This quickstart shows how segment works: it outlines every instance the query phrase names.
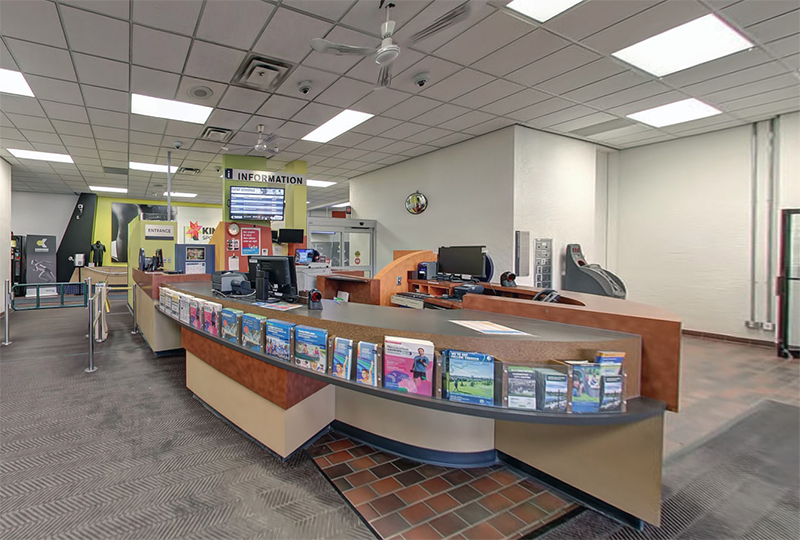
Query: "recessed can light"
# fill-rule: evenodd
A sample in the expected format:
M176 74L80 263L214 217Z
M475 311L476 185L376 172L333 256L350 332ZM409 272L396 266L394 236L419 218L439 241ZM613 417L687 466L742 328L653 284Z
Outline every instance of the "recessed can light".
M213 90L206 86L192 86L188 91L188 95L197 99L207 99L213 95Z

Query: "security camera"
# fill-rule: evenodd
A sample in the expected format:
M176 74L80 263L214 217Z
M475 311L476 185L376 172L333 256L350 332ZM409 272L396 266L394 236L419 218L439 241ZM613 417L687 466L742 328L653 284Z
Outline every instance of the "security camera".
M307 81L301 81L299 84L299 91L304 95L306 95L311 91L312 87L312 83L313 82L305 80Z
M427 83L429 79L429 73L427 72L423 72L418 74L414 77L414 82L417 86L421 88L425 86Z
M217 173L221 172L221 167L216 165L215 170Z
M176 141L178 140L174 141L173 145L175 149L180 149L182 146L182 141Z

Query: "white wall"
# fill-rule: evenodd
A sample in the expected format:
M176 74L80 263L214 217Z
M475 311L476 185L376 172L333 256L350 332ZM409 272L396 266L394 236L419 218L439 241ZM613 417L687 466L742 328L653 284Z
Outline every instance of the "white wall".
M11 194L11 165L0 157L0 251L3 255L0 264L0 299L4 294L3 290L6 279L10 279L10 256L11 216L12 195ZM0 312L4 312L5 301L0 300Z
M780 116L778 125L779 137L779 163L778 170L780 185L778 204L782 208L800 208L800 151L800 112Z
M597 147L589 143L522 127L515 126L515 163L513 209L514 214L513 229L530 231L531 239L541 237L553 239L553 288L560 288L565 248L568 243L580 243L589 262L605 262L605 242L601 241L604 235L597 236L596 214L605 212L606 179L597 184ZM533 285L533 275L526 277L519 277L517 281L520 285Z
M513 147L514 128L510 127L352 179L350 183L350 199L354 218L377 219L377 237L376 272L391 261L393 250L424 249L436 250L442 245L486 245L495 263L497 275L504 270L513 268ZM404 202L407 196L419 189L429 200L428 210L419 215L412 215L405 210Z
M14 191L11 196L12 207L11 212L11 229L15 234L24 235L32 234L49 235L56 235L56 245L60 245L61 239L66 229L78 198L78 195L64 195Z

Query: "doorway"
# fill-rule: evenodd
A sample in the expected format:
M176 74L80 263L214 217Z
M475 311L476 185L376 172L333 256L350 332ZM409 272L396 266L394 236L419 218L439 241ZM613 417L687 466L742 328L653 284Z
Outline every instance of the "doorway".
M782 211L781 228L780 274L778 280L779 310L778 355L788 358L789 356L800 357L800 209L787 209Z
M340 271L363 272L364 277L370 278L375 275L374 256L376 243L375 232L376 224L375 220L365 220L330 218L308 218L308 238L307 247L314 249L331 261L331 269Z

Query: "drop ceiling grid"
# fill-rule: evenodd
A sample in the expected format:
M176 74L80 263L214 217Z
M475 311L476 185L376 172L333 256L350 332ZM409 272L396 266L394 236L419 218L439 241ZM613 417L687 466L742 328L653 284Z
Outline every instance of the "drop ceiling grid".
M226 83L204 80L189 76L186 72L186 68L191 58L192 52L197 44L202 47L212 46L217 47L227 47L226 51L239 51L237 55L243 56L252 52L262 38L268 27L272 17L281 9L287 9L307 16L314 20L324 22L330 26L328 33L332 32L338 27L351 32L358 32L365 36L372 34L373 42L377 42L377 34L368 31L368 26L363 24L364 3L373 0L359 0L359 2L350 2L348 7L340 13L337 19L330 19L299 9L294 5L285 3L267 3L269 14L258 32L253 34L248 50L243 49L244 41L233 44L229 42L225 43L219 43L212 40L205 39L204 35L198 35L198 29L203 25L206 2L202 4L196 15L190 32L186 21L181 21L185 26L179 31L173 31L157 26L153 26L152 21L143 21L141 16L136 16L134 4L128 4L128 10L127 17L122 17L118 12L115 16L108 13L101 13L97 16L105 17L110 21L124 21L128 26L128 62L127 69L128 81L127 94L129 94L134 83L135 76L134 69L141 69L134 67L134 55L137 49L134 40L138 27L153 32L161 32L165 35L174 36L174 40L180 37L191 40L183 60L180 73L162 69L154 69L151 62L147 61L150 65L147 69L154 74L162 74L162 78L177 77L173 81L174 90L170 97L189 100L188 96L182 95L186 85L192 83L204 84L216 89L221 89L214 96L212 100L217 107L216 111L234 110L239 114L224 113L229 117L236 117L234 128L234 137L238 142L249 137L254 143L255 137L255 124L259 122L271 122L280 135L282 128L291 133L292 137L281 137L282 146L291 150L291 144L299 138L303 129L309 130L316 126L309 124L307 128L302 128L297 122L298 118L303 118L309 115L308 111L325 101L336 100L339 105L342 99L346 99L348 96L336 95L332 93L337 86L349 85L349 87L363 86L358 77L353 78L347 77L348 72L357 69L361 62L355 62L354 67L341 73L336 70L329 71L315 67L315 71L311 72L325 77L327 81L321 84L325 87L315 94L311 100L304 99L290 87L286 87L288 80L274 95L285 100L297 100L302 106L284 119L275 119L261 117L257 114L269 113L269 99L271 95L265 93L257 107L252 104L248 106L237 104L236 100L226 102L224 108L219 106L219 102L226 100L226 94L230 88L239 89ZM577 17L580 21L580 7L592 7L603 0L587 0L544 25L540 25L527 20L530 25L527 31L517 31L515 40L505 44L509 40L496 41L494 46L485 50L472 51L465 51L461 53L454 53L454 45L447 46L455 41L460 44L466 43L463 39L457 41L460 36L465 34L469 30L470 35L480 36L481 27L490 26L496 26L506 20L509 24L519 28L520 22L510 17L505 13L499 13L495 5L492 9L486 8L481 11L482 16L466 23L462 23L460 32L453 35L451 39L440 44L432 49L427 49L432 53L423 58L430 58L441 64L453 65L457 68L448 75L452 77L457 74L465 80L471 79L465 75L478 72L474 77L486 77L476 85L468 89L471 94L479 92L484 88L502 81L507 85L515 83L507 78L490 75L475 65L480 63L480 60L496 53L506 47L513 47L514 43L525 38L535 31L540 32L549 32L567 43L567 47L577 47L590 53L598 59L606 56L586 45L582 40L612 30L614 26L627 21L629 25L631 21L636 22L636 17L646 17L647 12L656 8L670 10L680 9L672 6L684 0L670 0L659 2L650 2L650 6L645 9L628 10L618 19L608 19L602 28L592 28L579 41L559 32L559 20L569 17L573 20ZM86 125L91 137L84 137L94 139L98 147L104 140L103 145L109 144L108 139L118 139L126 146L125 150L129 159L135 158L142 161L155 161L164 162L165 151L170 148L172 142L176 137L184 140L184 147L190 151L179 154L184 157L174 163L178 165L195 166L205 162L205 167L197 167L203 169L203 175L196 177L192 177L192 181L196 183L198 190L218 188L218 176L213 169L220 164L220 155L216 145L202 141L195 142L193 136L184 137L177 128L171 133L167 123L163 123L163 129L155 129L148 131L138 131L133 129L134 118L143 118L127 115L128 133L114 131L113 126L101 125L124 121L121 116L103 113L99 111L111 111L111 107L106 110L105 103L98 104L94 99L92 105L96 112L89 111L82 116L78 114L78 110L62 106L56 106L55 103L61 103L67 105L75 103L76 97L72 93L70 97L65 96L61 102L50 102L45 99L38 99L47 109L57 110L57 116L66 116L71 120L78 120L78 124ZM400 124L377 130L374 134L379 135L385 132L397 133L401 142L395 142L391 138L386 145L377 145L371 153L360 159L359 163L383 165L405 159L414 155L420 155L425 152L460 141L471 136L477 135L519 121L513 118L514 111L506 111L501 115L491 114L487 115L482 111L476 113L477 108L489 107L500 100L510 97L520 92L531 91L518 86L517 91L510 94L506 92L498 93L495 100L492 100L491 92L486 89L487 96L475 103L471 103L467 100L462 102L467 106L460 110L456 110L455 115L447 114L442 115L442 120L429 126L430 129L424 130L414 127L414 122L420 122L415 118L404 118ZM542 114L536 114L529 118L532 124L558 133L558 128L552 128L560 124L565 126L572 125L579 125L582 119L589 120L603 114L609 114L615 117L624 117L619 114L591 103L587 103L579 99L574 99L565 94L594 86L599 89L604 84L609 88L613 87L611 79L615 77L620 69L625 73L635 74L645 82L622 88L624 90L631 90L628 104L634 102L639 98L635 95L637 88L641 86L643 91L647 85L646 81L654 81L653 77L621 64L615 60L610 60L622 68L620 68L608 73L608 77L603 77L603 69L589 69L585 66L578 66L571 70L562 73L558 73L537 84L557 79L562 79L569 82L554 86L545 84L544 87L534 85L534 90L552 99L557 97L563 100L563 107L557 111L542 109ZM745 78L738 81L735 75L738 71L734 69L719 75L724 78L734 73L728 86L720 91L742 87L746 87L741 90L746 93L739 98L750 107L742 109L726 109L723 105L722 109L726 111L724 118L720 118L721 122L739 121L743 123L753 117L738 116L741 110L745 114L757 107L760 94L766 94L764 100L772 99L772 101L767 101L761 105L769 105L786 101L786 99L777 98L786 95L773 93L788 88L792 85L787 83L779 88L771 88L768 83L758 86L764 79L749 80ZM39 130L19 127L11 118L9 121L28 144L33 149L49 148L52 152L53 146L49 146L58 139L61 143L62 151L71 150L74 145L68 143L60 137L74 137L73 133L67 134L52 123L43 133ZM78 172L88 183L88 178L99 181L103 178L101 166L107 166L111 164L118 166L125 161L122 157L123 152L119 152L119 156L112 154L113 150L101 150L97 158L85 156L79 162L77 158ZM310 162L318 163L329 157L335 158L339 154L343 154L343 158L349 156L353 150L359 147L358 143L342 144L341 151L332 154L329 149L319 150L319 146L304 153L294 153L288 151L278 156L287 159L306 159ZM448 87L447 77L442 77L441 80L435 80L420 93L424 95L431 95L437 107L445 107L449 101L460 89ZM716 8L703 0L692 0L692 7L687 9L694 11L700 10L704 12L715 11L736 27L737 23L734 16L727 18L724 12L728 9L738 6L739 13L748 13L747 9L741 9L758 0L746 0L742 2L720 6ZM773 66L777 65L781 74L796 78L796 75L792 73L789 62L780 60L780 56L773 54L770 49L762 46L774 40L767 39L762 42L755 40L759 52L773 62ZM362 166L343 168L334 167L313 169L319 171L320 178L325 177L340 181L355 173L359 174L366 169ZM773 13L774 17L759 17L751 14L760 10L750 8L750 19L745 20L745 28L738 28L747 34L747 27L757 25L763 29L770 20L791 16L791 10L777 10ZM638 139L631 135L632 140L628 140L615 146L622 147L635 145L639 141L648 141L661 136L672 137L677 132L651 129L647 129L640 134ZM39 0L46 3L41 5L55 6L61 12L66 11L73 13L83 11L87 13L95 10L85 8L86 4L78 6L71 6L67 0L56 3L45 0ZM398 102L394 105L401 105L406 101L412 99L413 95L420 91L416 88L405 88L392 90ZM81 73L76 73L75 77L80 93L80 98L88 106L90 101L86 98L87 90L98 88L82 81ZM410 66L395 74L395 81L408 83L410 76L418 69L414 66ZM354 26L346 23L344 19L348 19L348 15L356 6L361 12L362 22ZM421 10L415 8L414 17L410 18L407 24L411 26L415 25L420 26L429 21L417 21L418 15L425 12L430 3L425 3ZM686 92L680 85L673 86L662 80L658 83L671 90L687 97L694 94ZM9 40L11 40L12 49L15 44L28 43L16 36L8 36L2 35L4 48ZM57 32L55 36L51 35L43 39L48 42L48 45L69 46L69 42L60 43ZM86 56L92 56L92 51L83 46L81 52L69 50L73 63L76 54L80 54L82 58ZM429 140L425 134L433 129L439 129L442 125L451 127L451 130L443 130L443 133L437 133L435 137ZM59 18L60 28L69 41L69 34L62 14ZM471 66L463 65L453 62L456 57L466 57L472 62ZM334 193L328 188L310 188L309 193L320 192L320 197L327 193ZM46 122L58 121L64 122L60 119L52 118L48 114L48 110L43 110L43 117ZM300 62L299 66L308 66L307 59L311 56L310 47ZM4 50L0 50L0 56L14 62L13 51L7 54ZM752 94L747 94L747 88L762 89L765 91ZM469 44L475 43L478 48L482 42L487 40L475 39L467 42ZM781 23L776 31L785 32L786 23ZM161 183L159 175L150 175L149 180L156 176L154 182ZM153 135L162 137L159 144L155 146L155 141ZM402 34L403 24L398 24L397 35ZM15 116L19 122L25 122L19 118L27 115L23 113ZM321 123L325 115L316 117L316 123ZM598 96L592 96L592 100L602 98L609 94ZM115 52L118 56L119 47L108 49ZM89 72L91 81L95 82L94 74ZM445 58L437 56L438 50L442 50L442 54ZM64 176L58 176L64 181L64 185L68 186ZM320 96L324 96L327 89L331 92L320 100ZM690 125L686 125L685 130L695 129ZM3 146L6 146L4 137L0 133L0 139L3 139ZM78 128L71 127L66 128L73 132ZM385 147L387 152L375 152ZM531 63L542 59L540 58L532 58ZM557 54L559 50L554 50L549 55ZM424 47L417 52L425 54ZM136 143L130 142L134 137L138 139ZM333 139L332 145L341 144ZM598 65L594 62L590 62L588 66ZM375 25L375 31L377 31L379 20ZM504 43L499 49L495 45ZM388 118L378 114L377 118ZM92 123L93 118L98 118L97 122ZM231 45L236 45L240 48L231 48ZM452 130L466 130L464 133ZM28 75L30 70L22 70ZM330 111L330 115L335 113L335 109ZM53 135L43 135L46 131ZM153 191L148 183L148 191ZM742 20L742 15L740 14L737 19ZM141 123L137 122L137 127L141 127ZM17 168L20 162L15 160ZM615 79L614 84L622 79ZM547 90L549 85L554 90ZM465 91L458 94L459 95L468 93ZM154 150L148 150L144 147L149 147ZM574 31L566 32L574 35ZM418 118L424 118L424 113ZM71 182L76 176L72 175ZM785 39L784 35L778 39ZM765 32L760 29L761 35ZM46 97L55 97L48 94ZM437 89L438 84L443 85ZM262 6L254 6L258 9ZM355 20L352 16L349 20ZM70 85L64 88L72 88ZM778 77L773 74L772 78ZM118 110L111 112L122 112ZM55 79L52 84L56 84ZM738 100L728 100L732 102ZM520 108L525 108L525 104ZM7 154L3 150L3 155ZM339 85L340 80L343 84ZM751 102L755 102L754 106Z

